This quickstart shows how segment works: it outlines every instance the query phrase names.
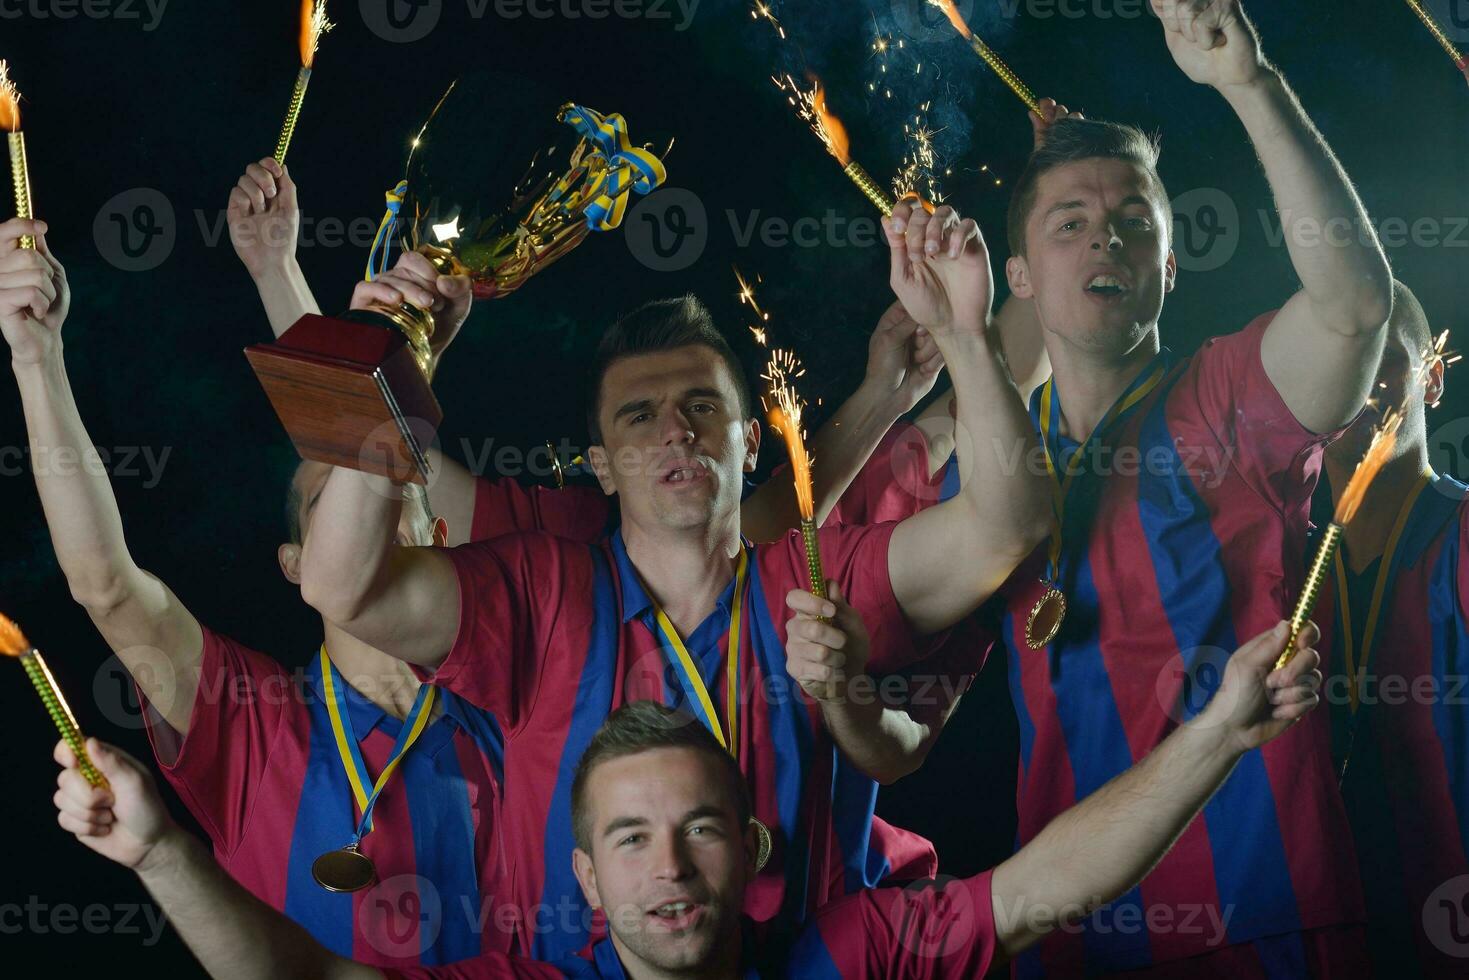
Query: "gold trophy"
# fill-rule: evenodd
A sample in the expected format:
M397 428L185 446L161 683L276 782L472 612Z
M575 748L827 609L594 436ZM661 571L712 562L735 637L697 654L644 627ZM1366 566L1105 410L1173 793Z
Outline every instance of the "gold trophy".
M426 256L443 275L468 275L476 299L503 298L522 286L529 278L572 251L590 232L614 229L621 222L631 194L647 194L666 179L662 162L651 150L631 145L624 119L571 103L531 105L522 96L524 81L480 78L452 84L412 141L404 178L387 195L388 207L369 257L367 279L387 269L393 243ZM436 359L434 318L429 311L407 304L350 312L334 318L305 315L275 342L250 346L245 353L302 457L383 475L400 482L426 483L429 468L425 452L443 416L430 385ZM506 105L506 91L518 94L515 102Z

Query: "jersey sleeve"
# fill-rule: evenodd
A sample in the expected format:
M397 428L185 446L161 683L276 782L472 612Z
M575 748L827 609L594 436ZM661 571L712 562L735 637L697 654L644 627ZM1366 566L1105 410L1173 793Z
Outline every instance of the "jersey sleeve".
M166 779L210 837L218 854L229 856L242 838L256 788L270 764L271 754L289 712L305 710L302 694L292 675L276 661L203 626L203 646L198 683L187 733L180 735L138 691L154 755Z
M789 976L849 980L962 980L984 976L993 963L997 947L991 893L991 871L971 878L921 882L905 887L870 889L839 900L820 910L792 949Z
M433 682L496 716L509 735L518 731L533 708L542 687L565 681L575 686L575 678L562 678L567 658L550 658L554 639L570 640L587 634L592 613L588 598L593 590L590 547L542 532L526 532L461 546L447 551L458 578L460 597L459 625L452 648L443 663L432 674Z
M1279 511L1304 505L1313 491L1321 468L1321 449L1343 431L1315 434L1299 423L1266 373L1261 352L1262 338L1276 313L1262 314L1237 333L1209 340L1194 357L1175 391L1178 401L1170 397L1169 425L1184 444L1216 455L1198 461L1200 465L1216 468L1226 465L1235 469L1248 486Z
M590 543L600 539L605 532L611 511L610 500L595 487L574 485L558 489L522 486L517 480L477 477L469 541L477 542L524 531L542 531L577 542Z
M826 525L862 525L905 520L940 501L943 486L943 470L930 479L927 441L916 425L900 422L887 432L826 519Z

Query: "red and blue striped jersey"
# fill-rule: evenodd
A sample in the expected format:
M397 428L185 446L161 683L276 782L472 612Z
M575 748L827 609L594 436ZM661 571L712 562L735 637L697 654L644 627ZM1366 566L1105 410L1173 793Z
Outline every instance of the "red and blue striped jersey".
M571 868L570 788L576 764L591 738L614 708L648 697L677 706L684 695L658 637L653 606L628 558L619 533L590 547L545 534L519 534L450 550L460 582L461 608L458 635L434 682L489 711L501 721L506 737L503 839L513 865L511 895L524 914L519 947L537 959L554 960L581 951L596 932ZM875 884L891 873L890 861L870 837L877 784L851 766L832 743L816 707L785 670L786 592L809 585L801 538L793 532L780 542L753 547L740 635L739 760L752 792L755 813L772 831L775 845L770 862L749 890L745 912L780 939L829 898ZM910 664L921 655L891 589L887 568L887 544L895 524L819 531L825 568L862 615L872 636L871 670L878 673ZM733 595L732 582L713 613L684 640L716 705L725 704L725 654Z
M1322 448L1335 434L1314 435L1296 421L1265 372L1259 342L1273 315L1266 314L1235 334L1213 339L1190 359L1176 359L1166 350L1139 375L1139 384L1162 364L1166 378L1121 418L1099 449L1087 446L1068 497L1057 581L1069 606L1060 634L1046 649L1032 650L1023 638L1027 617L1043 591L1047 548L1042 545L1000 591L1011 694L1020 736L1017 848L1032 839L1050 820L1146 755L1179 723L1199 712L1220 682L1226 659L1240 644L1288 616L1302 579L1310 498L1320 472ZM1058 932L1017 959L1016 974L1028 977L1143 968L1274 935L1363 920L1362 899L1345 814L1332 770L1328 718L1319 711L1262 749L1251 752L1143 883L1094 915L1083 929ZM954 461L930 480L921 439L900 434L869 462L856 503L892 517L931 505L956 483ZM1050 449L1057 459L1072 459L1079 446L1057 436ZM1032 396L1031 415L1039 431L1042 389ZM1055 433L1062 391L1051 406Z
M1348 629L1355 662L1382 558L1355 575L1349 572L1347 609L1339 600L1335 572L1323 590L1314 619L1324 631L1320 648L1327 661L1327 700L1332 717L1338 766L1346 765L1341 784L1354 834L1367 904L1370 942L1377 966L1409 976L1462 977L1469 952L1469 673L1469 525L1465 520L1467 486L1442 475L1431 481L1412 504L1387 570L1381 606L1362 679L1360 706L1352 712L1346 654Z
M504 743L499 728L487 713L444 691L441 711L402 760L373 810L373 830L363 839L362 850L376 865L378 884L357 893L331 893L313 881L311 866L318 856L351 842L360 816L333 736L318 659L294 674L275 660L206 628L199 684L187 733L183 738L149 707L149 735L163 774L210 837L219 864L253 894L299 923L332 952L380 967L448 963L485 952L512 950L513 932L496 928L505 899L498 820ZM374 778L386 762L403 724L349 685L343 693L364 761Z
M475 496L469 541L483 541L520 531L541 530L574 541L589 543L600 539L606 534L615 511L609 498L596 487L574 484L556 489L522 485L511 479L495 479L480 477L475 480Z

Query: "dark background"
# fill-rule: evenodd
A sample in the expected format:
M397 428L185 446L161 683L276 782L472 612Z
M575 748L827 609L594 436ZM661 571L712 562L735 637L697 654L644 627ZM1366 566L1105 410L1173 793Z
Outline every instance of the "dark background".
M706 248L688 269L659 273L642 264L619 230L596 238L510 299L478 308L435 381L447 414L441 443L452 453L563 438L582 445L580 378L596 335L617 313L651 297L695 290L731 334L745 335L730 264L759 275L775 342L794 347L812 367L804 393L833 405L861 376L867 332L889 300L884 249L851 244L853 234L875 240L874 214L771 85L771 71L820 71L864 165L881 179L902 154L901 121L923 99L951 173L943 183L955 205L979 218L998 260L1004 256L1003 206L1031 142L1022 108L933 12L914 1L786 4L775 9L790 37L784 44L741 3L703 0L686 28L676 6L642 4L643 18L565 16L600 9L560 0L539 18L506 3L475 16L468 0L333 0L336 30L325 38L289 159L308 223L300 259L326 312L344 307L365 260L365 243L329 241L311 228L380 217L382 193L400 174L406 141L451 77L480 66L528 77L594 108L626 114L634 141L675 142L667 185L692 191L705 210ZM113 477L136 559L171 585L202 621L295 664L316 650L320 623L276 570L282 495L294 455L239 350L270 335L251 285L221 230L226 195L246 163L271 153L295 72L295 3L170 3L157 23L144 6L117 1L100 19L54 0L0 3L0 49L23 93L34 202L74 288L66 337L69 372L93 440L123 464L131 447L169 456L156 483L140 456ZM1134 122L1164 135L1161 172L1173 195L1216 206L1214 249L1239 246L1215 269L1204 238L1177 242L1184 270L1164 314L1164 342L1183 352L1281 303L1297 285L1286 253L1261 226L1271 199L1242 129L1217 94L1188 82L1170 60L1157 23L1125 0L1086 0L1064 6L973 0L960 6L1030 85L1094 116ZM1400 219L1416 240L1388 248L1397 275L1416 291L1436 328L1459 328L1469 245L1469 96L1462 78L1402 2L1303 0L1252 8L1266 46L1353 177L1374 220ZM179 942L111 928L65 934L51 926L52 909L104 905L113 924L144 895L131 875L92 855L54 825L52 731L18 666L0 665L4 815L0 820L0 904L41 903L41 930L0 916L0 950L60 969L125 964L189 967ZM23 453L25 432L13 386L1 391L0 605L47 654L86 730L146 755L135 706L123 697L116 663L69 595L53 557ZM1007 854L1013 831L1014 722L997 656L921 773L884 794L882 813L936 840L947 872L971 874ZM831 215L839 232L809 246L738 243L732 226ZM1442 448L1462 453L1467 403L1452 387L1429 426ZM1462 46L1469 40L1469 3L1439 0L1434 5ZM390 1L411 34L440 19L421 39L399 43L382 36ZM875 30L904 41L883 77L871 47ZM131 272L119 238L124 225L153 268Z

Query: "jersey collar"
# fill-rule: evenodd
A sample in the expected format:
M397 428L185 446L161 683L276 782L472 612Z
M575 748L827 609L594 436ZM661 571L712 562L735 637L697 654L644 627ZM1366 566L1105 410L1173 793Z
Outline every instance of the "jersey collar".
M628 555L620 527L611 537L611 544L622 594L622 620L624 624L636 618L642 618L651 614L655 607L653 599L647 592L635 567ZM730 582L722 592L717 601L716 615L727 621L732 607L735 584L733 574Z

